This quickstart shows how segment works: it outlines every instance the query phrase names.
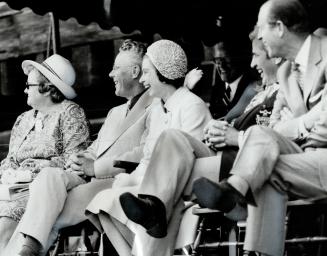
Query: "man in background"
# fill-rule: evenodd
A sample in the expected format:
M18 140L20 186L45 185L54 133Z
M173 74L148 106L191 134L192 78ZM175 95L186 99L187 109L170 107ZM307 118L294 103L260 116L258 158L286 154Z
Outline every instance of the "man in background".
M250 70L250 47L248 47L249 42L246 42L228 38L217 43L214 47L214 58L216 70L216 82L213 88L211 101L210 102L210 110L214 119L217 119L226 116L225 120L230 121L243 113L245 108L252 98L256 93L255 89L257 82ZM238 106L235 108L233 107L239 102ZM243 101L240 102L241 96Z

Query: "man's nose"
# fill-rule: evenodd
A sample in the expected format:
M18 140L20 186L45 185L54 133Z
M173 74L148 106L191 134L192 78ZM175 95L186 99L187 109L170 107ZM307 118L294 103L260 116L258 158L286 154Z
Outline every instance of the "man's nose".
M255 68L256 66L256 64L253 58L252 59L250 64L251 68Z

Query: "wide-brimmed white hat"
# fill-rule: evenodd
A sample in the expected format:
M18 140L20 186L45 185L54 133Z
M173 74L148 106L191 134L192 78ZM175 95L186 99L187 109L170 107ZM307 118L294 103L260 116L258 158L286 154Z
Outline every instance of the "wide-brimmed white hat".
M76 76L75 71L71 63L66 59L58 54L54 54L48 58L42 63L40 64L34 61L30 60L26 60L22 62L22 69L27 76L33 68L35 68L50 81L53 85L57 87L60 92L68 99L72 99L77 96L75 91L72 87L75 81Z

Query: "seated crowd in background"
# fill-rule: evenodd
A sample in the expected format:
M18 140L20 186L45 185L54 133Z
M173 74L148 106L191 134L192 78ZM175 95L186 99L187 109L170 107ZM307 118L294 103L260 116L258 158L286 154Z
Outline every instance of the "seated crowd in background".
M72 87L75 80L75 74L70 62L58 55L52 55L41 64L25 60L21 66L28 76L27 83L28 104L33 108L19 117L13 127L8 156L0 165L2 183L32 181L29 195L13 201L0 201L0 247L0 255L44 255L55 240L60 229L89 219L101 233L105 233L119 255L168 256L173 255L176 238L183 212L185 200L195 196L200 206L219 210L232 220L248 219L244 249L264 255L283 256L285 231L284 222L288 195L298 198L311 199L326 197L327 164L324 156L326 152L326 64L327 38L311 34L307 13L299 0L269 0L260 7L257 25L250 35L252 46L252 60L251 65L242 47L226 39L214 45L214 58L221 83L215 85L209 110L201 99L188 90L200 79L201 71L193 71L187 76L187 58L181 46L169 40L160 40L147 47L141 42L125 40L120 48L109 76L114 80L116 96L127 98L127 102L110 110L97 138L88 148L88 126L83 110L70 100L76 95ZM141 163L130 175L113 165L116 159ZM261 86L249 72L250 66L258 71L262 79Z

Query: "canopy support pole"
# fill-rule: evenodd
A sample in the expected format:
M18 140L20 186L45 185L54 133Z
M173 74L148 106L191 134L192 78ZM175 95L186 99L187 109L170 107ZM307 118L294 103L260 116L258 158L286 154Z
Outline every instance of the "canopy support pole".
M52 43L53 54L56 54L60 49L60 37L59 20L57 16L52 12L49 13L50 18L50 22L48 39L47 52L47 57L49 57L50 53L51 46L50 46Z
M50 55L51 48L52 36L52 24L50 21L49 26L47 38L47 48L46 57L47 59Z

